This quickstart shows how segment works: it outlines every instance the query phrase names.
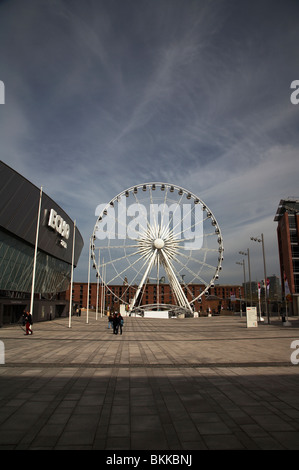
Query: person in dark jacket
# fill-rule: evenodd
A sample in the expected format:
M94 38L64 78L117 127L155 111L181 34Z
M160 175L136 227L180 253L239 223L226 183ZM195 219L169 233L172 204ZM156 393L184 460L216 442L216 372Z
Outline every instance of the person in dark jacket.
M31 313L26 311L25 313L25 317L26 335L33 334L33 332L31 328L30 327L32 324L32 317Z
M124 321L122 315L119 313L118 317L119 321L119 326L120 334L122 334L122 328L124 324Z
M119 322L119 318L117 314L117 312L115 312L113 316L113 332L114 334L118 334Z

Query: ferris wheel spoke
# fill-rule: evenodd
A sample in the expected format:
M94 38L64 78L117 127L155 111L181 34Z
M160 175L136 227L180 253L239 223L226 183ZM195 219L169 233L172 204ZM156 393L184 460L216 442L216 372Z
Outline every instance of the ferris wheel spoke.
M145 268L147 264L147 260L144 260L144 261L141 267L139 268L141 269L136 270L136 274L135 275L132 279L131 281L131 285L135 285L137 278L137 277L141 275L142 272L143 274L144 268Z
M194 279L197 279L206 286L208 285L207 281L205 280L200 276L198 272L196 273L190 268L185 264L181 262L177 257L175 260L175 261L182 266L182 268L186 270L193 278L190 283L192 283Z
M116 219L118 230L118 235L120 231L120 228L122 228L122 236L126 235L125 236L126 239L127 233L127 226L126 219L127 209L126 204L123 204L123 199L125 202L126 198L122 199L123 198L118 198L118 213ZM125 216L124 218L123 216L124 214Z
M211 265L210 264L198 259L191 256L188 256L181 252L180 251L180 256L181 256L186 259L191 260L189 261L194 262L200 264L205 267L212 269L215 269L215 266Z
M147 232L152 230L152 227L151 227L147 218L146 216L146 226L143 225L145 224L140 224L140 226L142 229L144 234L148 233ZM137 196L137 192L133 191L134 197L139 207L143 206L139 201L138 197Z
M151 186L150 188L150 212L150 217L153 224L151 228L152 232L155 234L159 233L158 232L158 224L156 219L156 215L153 209L154 207L153 190Z
M198 250L205 252L218 252L219 250L219 248L211 248L206 246L202 246L202 247L195 249L191 250L194 251L200 251ZM194 237L192 238L188 238L177 240L178 244L183 243L185 243L187 241L194 241ZM179 247L182 248L183 250L183 247Z
M131 257L136 256L136 253L138 252L136 252L129 254L125 254L124 256L117 258L114 259L106 262L105 263L104 262L105 266L107 266L120 261L126 260Z
M181 196L176 204L175 210L172 213L171 217L169 221L169 226L172 226L172 230L171 228L172 233L177 235L181 236L182 235L182 231L181 228L178 232L178 234L176 233L176 229L180 226L181 226L183 220L181 217L181 212L180 207L181 208L182 201L184 194L183 192L181 195ZM174 225L175 223L174 217L177 210L180 210L179 216L176 225Z
M191 249L186 250L186 248L182 246L178 246L176 254L178 258L179 257L181 256L189 259L192 258L191 253L196 253L199 251L197 250L189 250ZM193 258L199 262L201 261L205 263L209 252L209 249L205 247L204 247L200 249L202 256L202 260L195 258ZM186 255L185 251L189 251L189 255Z
M130 305L130 310L132 310L137 300L144 283L150 272L152 268L154 262L157 255L157 248L153 253L151 259L150 259L146 270L145 271L141 281L133 298Z
M167 228L169 231L169 222L167 226L164 221L165 214L165 210L167 205L166 203L167 199L168 187L166 187L164 191L165 191L164 200L162 207L161 220L161 221L159 229L159 237L161 238L165 237ZM169 218L169 213L168 216Z
M122 249L137 248L140 246L138 245L128 245L122 244L124 245L106 245L94 247L94 250L109 250L114 249L114 250L118 249Z
M126 253L126 248L125 246L121 246L124 251L124 255L118 259L114 259L116 258L113 256L111 247L110 245L109 253L110 259L111 260L106 262L106 265L111 264L117 274L119 273L115 267L115 263L124 261L125 260L127 261L129 266L125 269L127 269L134 266L135 262L138 262L138 258L134 263L131 263L129 258L130 258L133 256L137 256L139 255L138 248L136 251L136 247L134 252L129 254ZM136 245L137 248L140 245ZM109 249L109 244L108 247Z
M130 286L134 285L137 278L143 270L145 267L147 263L146 259L143 264L139 270L136 270L136 272L135 276L131 279L131 283L130 285L128 284L123 294L122 293L122 297L125 297L125 295L129 290ZM140 257L139 262L141 259Z
M127 271L128 267L125 267L121 272L117 272L116 277L115 275L112 279L111 278L109 282L110 284L119 277L121 278L121 275ZM144 258L141 255L139 258L134 261L135 262L130 265L132 267Z
M211 237L215 236L215 230L214 232L206 233L205 234L206 237Z

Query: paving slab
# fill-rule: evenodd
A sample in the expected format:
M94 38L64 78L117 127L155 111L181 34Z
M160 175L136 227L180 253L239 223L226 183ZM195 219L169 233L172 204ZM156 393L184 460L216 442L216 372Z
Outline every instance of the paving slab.
M262 324L255 328L247 328L245 317L218 317L175 319L126 318L122 335L113 335L106 318L97 318L89 312L88 323L85 315L73 318L69 329L67 317L33 325L34 334L27 337L19 326L11 325L0 330L0 338L5 348L5 363L0 365L0 449L19 450L127 450L133 451L144 450L183 451L224 449L236 450L299 449L299 365L291 363L292 342L299 339L299 323L297 318L291 318L291 327L284 327L278 319L271 319L271 324Z

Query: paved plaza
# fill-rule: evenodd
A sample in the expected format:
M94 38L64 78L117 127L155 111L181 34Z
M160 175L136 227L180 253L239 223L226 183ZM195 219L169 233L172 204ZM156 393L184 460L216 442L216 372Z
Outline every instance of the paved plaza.
M85 313L80 317L73 317L70 329L67 318L33 325L34 335L26 336L19 325L0 328L0 337L5 349L5 363L0 365L0 449L41 449L162 450L167 451L229 449L299 449L299 365L293 365L290 359L295 350L291 348L292 341L299 340L299 320L292 319L292 326L284 327L278 319L272 319L270 325L260 325L256 328L247 328L245 317L213 317L189 319L161 319L125 318L123 335L113 335L106 318L95 319L94 313L89 313L89 322Z

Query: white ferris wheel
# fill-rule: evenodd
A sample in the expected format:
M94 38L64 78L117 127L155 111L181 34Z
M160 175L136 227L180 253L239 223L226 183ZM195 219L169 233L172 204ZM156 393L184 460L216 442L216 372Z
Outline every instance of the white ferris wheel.
M167 309L175 313L184 311L192 315L197 301L205 294L218 278L223 259L223 240L219 226L214 215L202 200L191 192L172 184L156 182L135 185L121 192L108 203L99 205L96 212L97 218L91 239L90 251L94 267L106 290L119 302L126 305L129 311L140 312L144 309L162 310ZM145 289L149 283L155 285L156 303L150 306L145 302ZM161 289L166 284L170 285L172 297L172 305L164 304L162 300ZM201 285L200 292L194 290L195 285Z

